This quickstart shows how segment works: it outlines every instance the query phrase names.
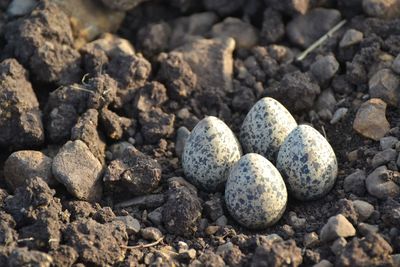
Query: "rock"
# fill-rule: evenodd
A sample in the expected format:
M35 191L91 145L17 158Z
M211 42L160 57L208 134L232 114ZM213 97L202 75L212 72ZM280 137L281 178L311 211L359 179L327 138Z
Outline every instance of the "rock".
M363 236L367 236L369 234L373 234L378 233L379 229L380 228L376 225L372 225L365 223L359 223L357 227L358 232Z
M165 227L169 233L173 234L182 235L186 235L191 233L196 230L197 223L201 216L201 208L202 210L200 199L190 190L186 186L181 186L176 188L172 188L169 190L167 202L163 206L162 216Z
M339 44L339 47L342 48L348 47L359 43L363 40L363 33L357 30L353 29L348 29L344 34Z
M400 4L398 1L394 0L363 0L362 3L363 10L367 15L372 17L389 18L393 18L398 16L400 11Z
M287 108L291 111L298 111L311 109L313 107L314 101L321 91L319 85L312 80L309 74L298 71L293 72L285 74L277 87L278 88L268 88L266 91L267 95L272 97L279 101Z
M142 3L148 1L146 0L116 0L118 1L112 0L114 1L106 0L102 0L103 4L107 6L109 8L114 10L125 11L132 9Z
M24 247L22 248L17 248L13 249L7 260L7 266L13 267L24 266L29 266L48 267L52 266L53 260L53 258L49 255L43 252L38 251L34 250L28 250L28 248Z
M49 255L51 255L53 259L53 266L72 266L78 258L78 253L71 247L66 245L62 245L57 248L56 249L49 252Z
M46 128L50 141L58 143L65 141L70 139L71 131L72 127L74 126L78 119L78 115L74 107L70 105L66 104L61 104L60 106L53 108L49 114L47 123Z
M369 92L372 98L379 98L386 102L388 105L392 106L397 107L399 102L400 88L400 79L392 70L384 68L378 71L370 78L369 83Z
M136 41L136 45L139 50L148 58L159 54L160 52L168 50L170 36L171 34L171 28L169 24L163 21L160 22L147 24L141 27L137 33Z
M285 26L281 15L279 12L272 8L267 8L264 12L263 17L263 21L261 30L260 35L260 41L261 43L266 45L275 43L281 39L282 39L285 34Z
M9 5L7 8L7 14L11 17L16 16L20 16L25 15L31 12L34 8L37 3L35 0L13 0Z
M330 248L331 248L331 251L336 255L340 255L344 249L347 243L346 239L342 237L338 237L333 243Z
M358 170L353 173L347 176L344 180L343 187L345 192L349 192L354 194L358 196L362 196L366 193L366 188L365 184L366 176L365 172L361 170Z
M132 215L129 215L125 216L117 216L115 219L115 220L123 222L125 225L128 236L129 235L138 234L141 229L141 227L139 221L131 216Z
M328 55L326 56L320 57L310 66L310 70L313 75L319 83L321 85L325 84L327 82L331 79L333 78L333 77L339 69L339 64L335 57L332 55Z
M358 214L354 207L353 202L345 198L338 200L337 202L335 205L335 206L337 209L336 213L343 215L351 224L356 225L358 222Z
M228 221L228 220L226 216L223 215L219 217L215 222L216 225L223 227L227 225Z
M42 152L30 150L23 150L12 153L4 163L4 178L11 190L14 191L17 187L25 185L27 180L34 177L41 177L48 185L52 187L58 184L57 180L55 180L52 176L51 168L52 164L52 159L48 157L44 154Z
M91 152L85 143L79 140L74 141L68 141L60 150L53 160L52 169L53 174L56 179L65 186L72 195L81 200L95 201L101 198L102 190L101 178L102 170L101 164Z
M104 129L107 136L108 137L113 140L119 140L124 137L130 136L134 136L136 127L136 122L133 118L129 118L120 116L114 112L106 108L103 108L100 113L100 121Z
M250 266L254 267L269 266L290 266L297 267L302 263L303 259L301 255L301 250L296 245L294 240L291 239L286 241L269 241L261 243L256 249L253 257Z
M330 217L327 223L322 227L320 235L320 238L322 242L328 242L335 239L339 237L348 237L356 235L356 231L352 224L343 216L343 215L339 214L338 215Z
M397 156L397 153L395 149L390 148L376 154L372 159L371 164L374 169L375 169L380 166L384 165L392 161L395 161Z
M154 227L146 227L139 232L141 232L141 236L145 239L151 241L156 241L162 238L163 236L160 230Z
M180 177L173 177L168 179L168 184L170 188L176 188L184 186L192 192L192 194L196 195L197 193L197 188L186 180L184 178Z
M182 155L185 144L190 134L190 132L186 127L182 126L180 127L179 127L176 134L175 151L176 155L180 158Z
M133 107L139 112L149 112L153 107L157 107L161 106L164 102L168 100L166 93L166 89L162 83L156 82L148 83L144 86L137 92L133 103Z
M258 41L258 33L256 29L252 25L241 20L237 18L232 17L228 17L221 22L216 24L212 27L211 34L214 38L229 37L234 38L237 48L250 48L256 45Z
M141 126L141 132L147 142L152 143L156 143L162 138L171 136L174 130L175 114L168 114L163 111L159 108L153 108L147 112L141 112L139 115L139 122Z
M80 219L69 224L64 231L64 237L66 244L74 248L79 253L79 261L87 265L91 265L95 266L102 265L113 265L124 259L126 250L122 247L127 245L128 236L125 229L125 225L121 222L112 222L101 224L91 219Z
M121 157L110 162L104 174L103 180L108 187L116 194L126 193L128 192L135 195L142 195L147 194L157 188L161 179L161 174L162 172L161 167L157 161L139 151L133 147L126 148Z
M211 200L206 201L203 205L204 214L213 222L215 221L219 218L224 215L222 203L220 198L215 196L210 199Z
M293 19L288 23L286 28L288 37L291 42L304 48L306 48L327 32L332 28L340 21L341 17L340 12L334 9L316 8L303 15L299 15Z
M362 200L354 200L353 203L354 208L358 214L358 220L362 222L368 219L374 211L374 206L367 202Z
M347 115L348 109L349 108L345 108L344 107L337 109L333 115L331 121L330 119L330 124L335 124L341 120Z
M199 266L210 267L222 267L226 266L223 260L220 256L216 254L212 251L208 249L204 252L204 253L200 255L198 259L200 262Z
M202 1L204 6L207 10L217 11L216 12L223 17L231 14L243 7L243 6L245 2L244 0L235 0L231 1L227 0L204 0Z
M148 213L148 218L153 224L157 226L161 225L162 221L162 207L160 207Z
M30 83L28 80L28 74L24 68L14 59L6 59L0 63L0 78L2 82L0 86L0 129L0 147L12 149L36 147L42 144L44 140L44 132L41 117L41 113L38 101Z
M7 50L22 64L27 66L36 79L43 82L63 84L70 83L74 81L80 81L82 76L80 66L81 58L79 52L73 48L73 35L69 19L59 7L53 2L48 1L39 3L30 15L19 20L12 21L5 26L5 34L7 41ZM70 3L73 1L62 1L66 3Z
M322 260L318 263L312 266L315 267L333 267L334 265L330 262L329 261L324 259L325 260Z
M392 69L395 73L400 75L400 52L393 61L392 65Z
M392 148L394 148L396 144L399 140L399 139L393 136L386 136L388 137L384 137L379 140L380 142L380 147L382 151Z
M188 63L192 70L197 76L197 85L201 88L219 88L223 91L228 92L232 91L232 84L233 62L232 54L235 47L235 41L231 38L225 38L221 39L200 39L184 45L173 51L181 53L183 59Z
M327 109L332 112L333 112L334 109L337 102L334 95L332 90L328 89L324 89L318 97L316 101L315 106L318 111L325 109Z
M340 267L361 266L393 266L393 262L390 255L393 251L392 248L388 242L378 234L370 234L363 238L353 238L346 246L344 250L341 255L336 258L336 266Z
M306 247L312 247L318 244L319 242L318 234L314 232L312 232L304 235L303 244Z
M390 126L387 120L385 115L386 109L387 104L383 101L376 98L372 98L361 105L356 115L355 119L353 123L353 129L365 137L370 138L377 141L384 136L390 130Z
M312 1L306 0L296 0L298 1L286 0L283 1L279 0L264 0L264 2L268 5L275 8L275 9L288 15L293 15L291 16L298 15L302 15L306 14L308 10L311 6Z
M292 212L289 212L289 214L288 223L295 229L303 229L305 227L306 223L306 219L304 218L299 218L296 213Z
M385 199L389 197L396 197L400 195L400 188L397 184L390 180L391 175L391 171L387 170L386 166L381 166L376 169L370 174L368 176L366 180L366 187L369 194L376 197L380 199Z

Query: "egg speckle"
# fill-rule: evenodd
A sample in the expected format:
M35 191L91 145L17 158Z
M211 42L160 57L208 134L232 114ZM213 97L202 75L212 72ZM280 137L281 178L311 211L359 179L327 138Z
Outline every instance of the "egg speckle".
M258 154L250 153L245 155L235 164L230 172L226 185L225 192L225 199L228 210L234 219L242 225L248 228L255 229L264 228L273 224L279 220L284 212L287 202L287 190L284 181L279 172L270 161Z
M332 148L325 138L315 129L307 125L300 125L291 132L285 140L279 151L276 166L284 178L290 194L300 200L311 200L319 198L328 193L334 185L337 175L338 168L335 154Z
M200 121L194 128L188 138L185 145L182 157L182 165L186 178L196 186L206 191L212 192L222 189L227 179L231 167L239 160L242 153L240 145L233 133L225 123L216 117L210 116Z
M284 140L287 136L297 125L295 120L290 113L284 106L274 99L269 97L264 97L257 102L251 109L247 115L241 127L240 136L240 141L245 153L257 153L264 156L271 161L275 162L278 151Z

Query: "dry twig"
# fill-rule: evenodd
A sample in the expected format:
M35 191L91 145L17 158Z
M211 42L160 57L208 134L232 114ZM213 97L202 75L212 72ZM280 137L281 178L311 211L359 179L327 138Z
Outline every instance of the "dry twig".
M164 238L165 237L162 237L156 241L152 242L153 243L144 244L140 244L133 246L121 246L122 248L131 249L136 249L147 248L152 247L159 244Z

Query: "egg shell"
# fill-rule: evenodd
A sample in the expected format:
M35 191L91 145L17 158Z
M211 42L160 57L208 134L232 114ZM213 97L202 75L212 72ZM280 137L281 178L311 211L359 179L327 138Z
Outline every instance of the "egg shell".
M209 116L200 121L194 128L188 138L185 145L182 157L182 165L186 178L197 187L210 192L214 192L222 189L227 179L230 169L240 158L242 153L240 145L230 128L221 120L213 116Z
M279 151L276 166L284 178L289 191L290 195L300 200L311 200L319 198L328 193L334 185L337 175L338 169L336 156L332 148L326 139L316 130L312 127L307 125L300 125L291 132L285 140Z
M231 170L226 184L225 193L225 199L228 210L232 217L239 223L247 228L256 229L261 229L269 226L277 222L281 217L285 210L288 196L286 187L282 176L272 163L262 156L254 153L250 153L243 156L234 166Z
M284 140L293 129L297 127L297 123L288 110L280 103L274 99L269 97L264 97L255 104L248 113L242 124L240 132L240 140L244 153L257 153L264 156L271 161L275 162L278 151Z

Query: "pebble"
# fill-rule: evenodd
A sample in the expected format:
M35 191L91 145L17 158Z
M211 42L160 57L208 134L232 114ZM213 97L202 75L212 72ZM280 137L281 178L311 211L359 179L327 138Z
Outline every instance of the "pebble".
M386 164L390 162L391 161L395 161L397 156L397 153L395 149L390 148L376 154L372 159L371 164L374 169L378 167Z
M320 85L325 83L331 79L336 73L339 69L339 64L335 57L332 55L328 55L319 58L310 66L310 70L313 75L319 83Z
M220 226L211 225L207 227L206 227L205 231L206 235L212 235L216 233L220 228Z
M161 225L162 221L162 207L160 207L148 213L148 219L155 225Z
M8 5L7 10L7 15L9 15L11 17L16 16L20 16L25 15L32 11L36 5L38 3L34 0L14 0Z
M55 178L66 187L71 194L80 200L93 201L100 199L102 194L102 186L101 182L102 166L98 160L91 152L85 143L79 140L74 141L69 141L59 150L58 154L54 157L52 165L52 172Z
M160 230L154 227L148 227L141 229L140 233L143 238L150 241L156 241L163 237L163 236Z
M380 147L383 151L390 148L395 148L396 144L398 143L399 139L393 136L388 136L380 139Z
M219 217L215 222L216 225L223 227L227 225L228 221L228 220L226 216L223 215Z
M372 17L387 18L395 17L400 14L399 13L399 4L397 0L363 0L362 3L363 12Z
M336 239L331 246L331 250L336 256L340 255L343 251L345 246L346 246L347 242L345 238L341 237L340 237Z
M337 215L329 218L327 223L322 227L320 235L320 238L322 242L328 242L334 240L339 237L350 237L355 235L356 231L354 227L341 213Z
M354 200L353 203L354 208L358 214L358 220L361 221L361 222L366 220L371 216L374 211L374 206L367 202L362 200Z
M218 247L216 251L216 253L220 255L224 255L233 249L233 245L234 246L232 242L228 242L224 244L219 246Z
M306 219L304 218L299 218L296 213L292 212L289 212L289 215L288 222L293 228L298 229L303 229L305 227L306 223Z
M366 180L366 187L369 194L376 197L380 199L385 199L389 197L394 198L400 196L400 186L395 183L389 179L390 175L390 171L388 170L386 166L381 166L376 169L370 174L368 176Z
M376 225L373 225L361 222L361 223L358 224L357 229L359 233L363 236L366 236L372 233L378 233L379 229L380 228Z
M315 104L316 109L319 111L326 109L330 111L330 112L334 112L333 111L337 102L334 95L333 91L330 89L326 89L322 91L320 95L319 95Z
M337 109L333 115L332 119L330 120L330 124L335 124L341 120L347 115L348 109L349 108L345 108L344 107Z
M393 61L392 65L392 69L395 73L400 75L400 52Z
M312 232L304 235L303 245L306 247L312 247L318 244L319 242L318 234L316 232Z
M382 99L372 98L362 104L356 114L355 119L353 123L353 129L365 137L378 141L388 133L390 129L390 125L386 118L385 114L387 105Z
M212 221L215 221L224 214L223 207L221 201L222 200L218 197L212 197L210 200L206 201L203 205L203 211L206 216Z
M51 188L59 183L53 178L51 169L52 163L52 159L39 151L27 150L22 150L13 153L8 157L4 164L4 178L9 188L13 191L18 187L23 186L28 179L35 177L39 177L43 179Z
M176 134L175 151L176 155L179 157L181 157L183 153L186 142L190 134L190 132L186 127L182 126L180 127L179 127Z
M322 260L318 263L312 266L315 267L333 267L334 265L330 262L329 261L324 259L325 260Z
M117 216L115 219L115 220L123 222L125 224L128 235L136 234L139 233L140 229L141 229L140 222L136 219L130 215L126 215L128 216Z
M397 167L400 168L400 152L396 162Z
M372 98L379 98L386 102L389 106L397 107L399 102L400 86L400 79L391 69L385 68L376 72L370 79L368 84L369 86L369 93Z
M106 5L109 8L113 10L126 11L132 9L141 3L146 1L148 0L101 0L105 6Z
M339 44L339 47L342 48L354 45L360 43L363 39L363 33L357 30L353 29L348 29L343 36Z

